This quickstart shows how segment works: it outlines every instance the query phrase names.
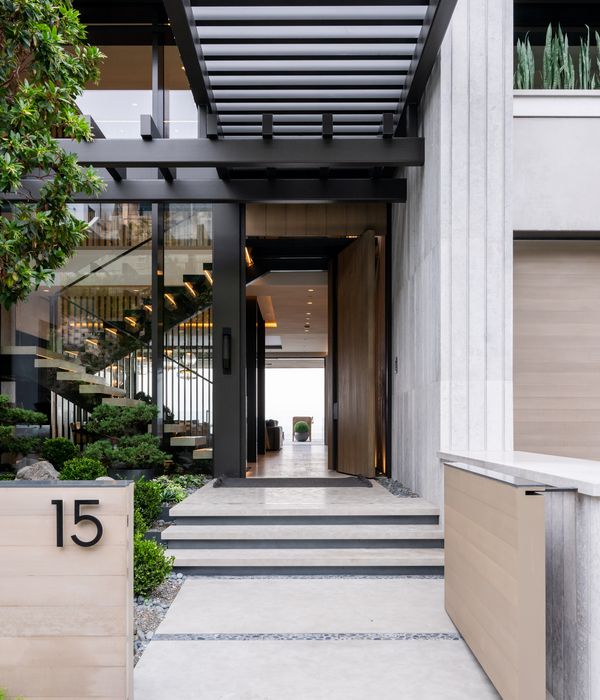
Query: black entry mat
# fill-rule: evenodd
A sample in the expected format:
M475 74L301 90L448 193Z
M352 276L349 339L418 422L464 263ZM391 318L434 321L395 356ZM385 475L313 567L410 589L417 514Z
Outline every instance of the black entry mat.
M289 478L284 477L280 478L219 478L214 481L213 486L215 488L221 487L228 488L314 488L333 487L337 488L344 487L363 487L372 488L372 483L368 479L363 477L317 478Z

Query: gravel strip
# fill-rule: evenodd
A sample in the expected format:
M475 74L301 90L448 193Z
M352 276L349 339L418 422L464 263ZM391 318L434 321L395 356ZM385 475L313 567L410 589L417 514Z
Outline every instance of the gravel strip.
M385 477L380 477L376 480L393 495L398 497L411 498L419 498L418 494L417 494L406 487L398 481Z
M170 575L168 579L159 586L149 598L138 597L134 599L134 666L138 662L148 644L154 636L156 630L165 616L170 606L180 589L185 579L182 573Z

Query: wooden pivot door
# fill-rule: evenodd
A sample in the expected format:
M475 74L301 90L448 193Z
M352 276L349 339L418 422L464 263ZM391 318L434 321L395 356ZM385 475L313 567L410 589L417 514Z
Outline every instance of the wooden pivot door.
M338 255L337 271L337 469L341 472L369 477L375 477L376 441L376 351L375 329L376 325L376 241L373 232L366 232Z

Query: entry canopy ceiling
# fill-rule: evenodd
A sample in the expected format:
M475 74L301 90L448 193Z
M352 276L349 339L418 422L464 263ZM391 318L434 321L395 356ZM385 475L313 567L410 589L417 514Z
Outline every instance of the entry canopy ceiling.
M264 0L259 4L240 2L230 4L216 0L165 0L165 6L196 101L217 117L219 138L263 137L266 127L269 137L291 138L308 137L373 137L401 135L406 126L403 122L407 104L418 104L457 0L376 0L376 4L311 0L284 4L275 0Z

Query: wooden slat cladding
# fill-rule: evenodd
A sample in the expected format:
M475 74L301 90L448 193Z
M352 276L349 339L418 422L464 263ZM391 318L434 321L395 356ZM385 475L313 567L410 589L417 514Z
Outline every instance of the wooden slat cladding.
M600 241L521 241L515 243L514 268L514 394L515 448L519 450L600 460Z
M545 530L544 499L543 495L525 495L527 490L445 465L445 600L447 612L504 700L542 700L546 699L545 584Z
M311 236L322 237L359 236L368 229L383 234L386 230L387 214L386 205L374 203L332 203L330 204L247 204L246 209L246 235L250 237L296 237Z
M338 403L337 438L338 450L337 469L342 472L370 477L375 477L376 443L376 398L375 345L376 243L373 233L366 233L338 255L337 308L337 347Z
M45 698L93 698L102 697L129 700L133 699L133 484L122 486L95 486L86 481L76 487L47 484L36 486L27 481L26 487L0 486L0 561L0 684L10 697ZM97 532L92 522L74 523L74 505L76 500L99 500L99 506L83 505L80 512L98 517L105 533L95 546L79 547L71 538L71 534L89 542ZM57 512L53 500L63 500L64 547L57 547Z

